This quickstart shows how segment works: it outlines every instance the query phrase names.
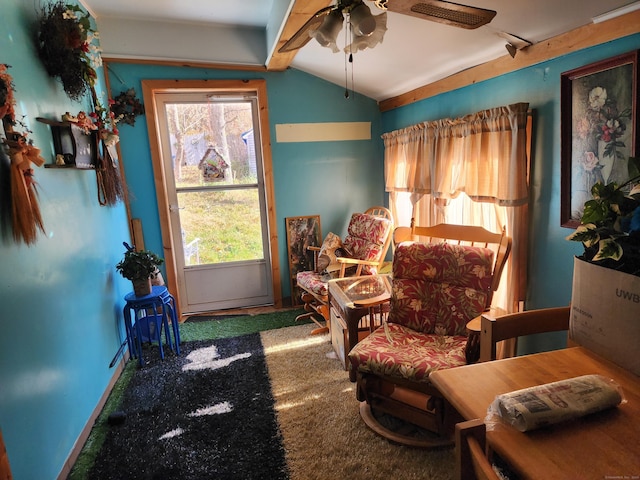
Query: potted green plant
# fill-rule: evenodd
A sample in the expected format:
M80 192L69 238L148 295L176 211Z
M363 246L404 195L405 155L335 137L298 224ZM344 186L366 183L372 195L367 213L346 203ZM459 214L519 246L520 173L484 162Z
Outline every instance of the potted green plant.
M140 296L148 295L151 291L151 281L158 273L158 267L165 261L149 250L142 250L138 251L124 243L127 248L123 259L116 266L116 270L125 278L131 280L135 295Z
M585 202L581 225L571 235L567 236L567 240L583 242L584 252L580 258L589 262L640 277L640 158L629 157L628 166L628 180L619 185L614 182L606 184L598 182L592 186L591 191L593 198Z

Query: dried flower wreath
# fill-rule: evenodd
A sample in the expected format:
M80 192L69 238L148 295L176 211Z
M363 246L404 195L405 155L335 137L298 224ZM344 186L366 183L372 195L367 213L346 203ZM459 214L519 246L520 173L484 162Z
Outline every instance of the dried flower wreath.
M145 113L143 103L136 97L135 88L130 88L129 90L123 91L117 96L113 100L110 106L111 110L117 119L129 125L134 125L136 117Z
M99 35L91 28L90 15L78 6L65 4L61 0L43 7L38 38L38 52L48 74L61 80L64 90L71 100L80 100L88 90L95 85L97 76L95 69L102 65L98 46L92 45L93 39Z

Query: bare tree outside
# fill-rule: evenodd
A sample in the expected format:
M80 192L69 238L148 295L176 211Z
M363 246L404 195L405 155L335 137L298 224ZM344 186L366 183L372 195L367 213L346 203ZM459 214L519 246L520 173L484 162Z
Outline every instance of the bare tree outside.
M168 103L166 110L168 121L175 182L178 198L186 266L259 259L263 257L263 249L253 135L253 120L250 102L215 102L205 103Z

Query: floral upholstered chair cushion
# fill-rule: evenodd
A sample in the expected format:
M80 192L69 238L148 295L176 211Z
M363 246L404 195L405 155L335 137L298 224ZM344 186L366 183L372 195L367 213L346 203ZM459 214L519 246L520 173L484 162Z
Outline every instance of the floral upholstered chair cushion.
M423 333L436 333L442 335L464 335L467 322L484 311L492 280L493 251L485 248L440 243L436 244L418 243L409 243L396 250L393 266L393 295L389 322L397 323Z
M297 285L309 292L317 296L322 297L328 296L328 283L329 276L322 273L318 273L314 271L304 271L302 272L298 272L296 277Z
M361 213L354 213L351 218L348 228L347 235L343 243L345 248L349 253L351 258L355 258L360 260L373 261L378 260L382 254L388 236L392 227L392 223L390 220L383 218ZM376 267L364 266L362 270L363 274L373 274L377 273Z
M449 368L466 364L465 350L467 337L463 336L447 336L435 334L426 334L415 331L401 325L388 323L376 330L363 340L356 344L348 355L354 370L369 373L409 380L415 382L428 382L430 373L439 369Z
M353 370L407 379L418 382L427 382L430 373L438 369L448 368L465 364L466 323L481 314L485 307L490 286L493 264L493 251L484 248L445 244L406 243L398 246L395 253L393 265L393 287L389 317L383 328L379 328L355 346L349 355Z

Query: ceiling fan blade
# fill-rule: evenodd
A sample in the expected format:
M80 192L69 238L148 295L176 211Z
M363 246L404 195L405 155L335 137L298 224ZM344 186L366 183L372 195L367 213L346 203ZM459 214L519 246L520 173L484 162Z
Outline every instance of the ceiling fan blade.
M385 8L392 12L413 16L419 18L462 28L471 29L477 28L490 22L496 15L496 11L463 5L447 1L437 0L377 0L375 5L381 8Z
M337 7L333 5L324 8L315 13L285 44L279 48L278 53L284 53L299 49L306 45L311 38L309 32L318 28L322 23L327 15Z

